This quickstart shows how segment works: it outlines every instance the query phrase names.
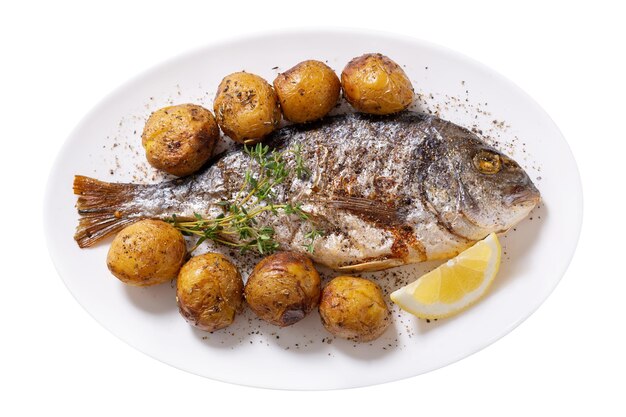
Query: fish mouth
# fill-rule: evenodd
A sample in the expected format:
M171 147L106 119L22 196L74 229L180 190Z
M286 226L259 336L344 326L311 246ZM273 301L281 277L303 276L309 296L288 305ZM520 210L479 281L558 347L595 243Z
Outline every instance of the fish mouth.
M518 189L511 193L507 195L504 199L504 203L507 207L520 206L529 206L533 207L539 203L541 199L540 194L538 190L534 189L525 188L520 190Z

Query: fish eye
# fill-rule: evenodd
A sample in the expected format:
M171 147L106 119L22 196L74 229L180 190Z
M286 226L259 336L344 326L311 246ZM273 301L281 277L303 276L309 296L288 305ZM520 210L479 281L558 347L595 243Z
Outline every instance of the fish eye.
M485 150L481 150L474 156L473 161L474 165L478 171L484 174L495 174L499 172L502 166L502 162L500 156L496 153L489 151Z

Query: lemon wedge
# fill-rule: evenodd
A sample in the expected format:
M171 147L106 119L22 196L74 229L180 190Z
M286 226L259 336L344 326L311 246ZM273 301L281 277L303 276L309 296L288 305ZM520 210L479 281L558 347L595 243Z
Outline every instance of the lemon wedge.
M393 292L390 296L392 301L404 310L418 317L432 319L449 317L465 309L480 299L487 291L494 279L498 271L501 258L501 247L496 234L492 233L483 239L432 271L424 275L413 282Z

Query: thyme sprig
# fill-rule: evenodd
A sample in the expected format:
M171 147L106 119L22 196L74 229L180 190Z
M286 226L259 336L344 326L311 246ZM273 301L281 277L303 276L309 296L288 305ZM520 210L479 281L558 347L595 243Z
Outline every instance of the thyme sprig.
M316 238L319 237L323 236L324 232L320 230L316 229L315 225L312 225L312 227L310 231L305 235L306 240L307 238L307 243L304 245L307 250L310 254L314 252L314 243Z
M242 253L255 248L260 254L272 253L280 247L274 239L275 232L272 227L259 225L256 217L266 212L274 214L297 215L301 220L310 221L309 215L303 211L299 202L283 204L275 204L276 192L275 187L285 181L292 171L285 158L288 154L293 155L295 175L302 181L310 176L311 172L304 163L301 146L297 145L283 151L270 150L269 146L260 144L250 147L244 145L244 152L256 163L257 167L250 165L244 174L243 182L233 201L221 201L216 204L222 207L224 212L212 219L205 219L200 214L194 213L195 220L183 220L174 215L168 221L185 235L194 235L199 236L192 250L193 251L207 239L226 245L239 248ZM315 239L323 235L322 231L317 229L313 223L311 229L305 236L306 240L305 249L313 253Z

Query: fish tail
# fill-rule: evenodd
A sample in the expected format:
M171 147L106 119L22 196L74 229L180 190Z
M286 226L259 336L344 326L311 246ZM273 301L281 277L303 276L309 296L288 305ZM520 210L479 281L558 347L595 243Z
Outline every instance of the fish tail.
M135 197L139 185L119 183L108 183L84 176L76 175L74 179L73 190L78 197L76 206L80 217L74 238L81 248L88 247L110 235L115 233L124 227L141 219L131 203Z

